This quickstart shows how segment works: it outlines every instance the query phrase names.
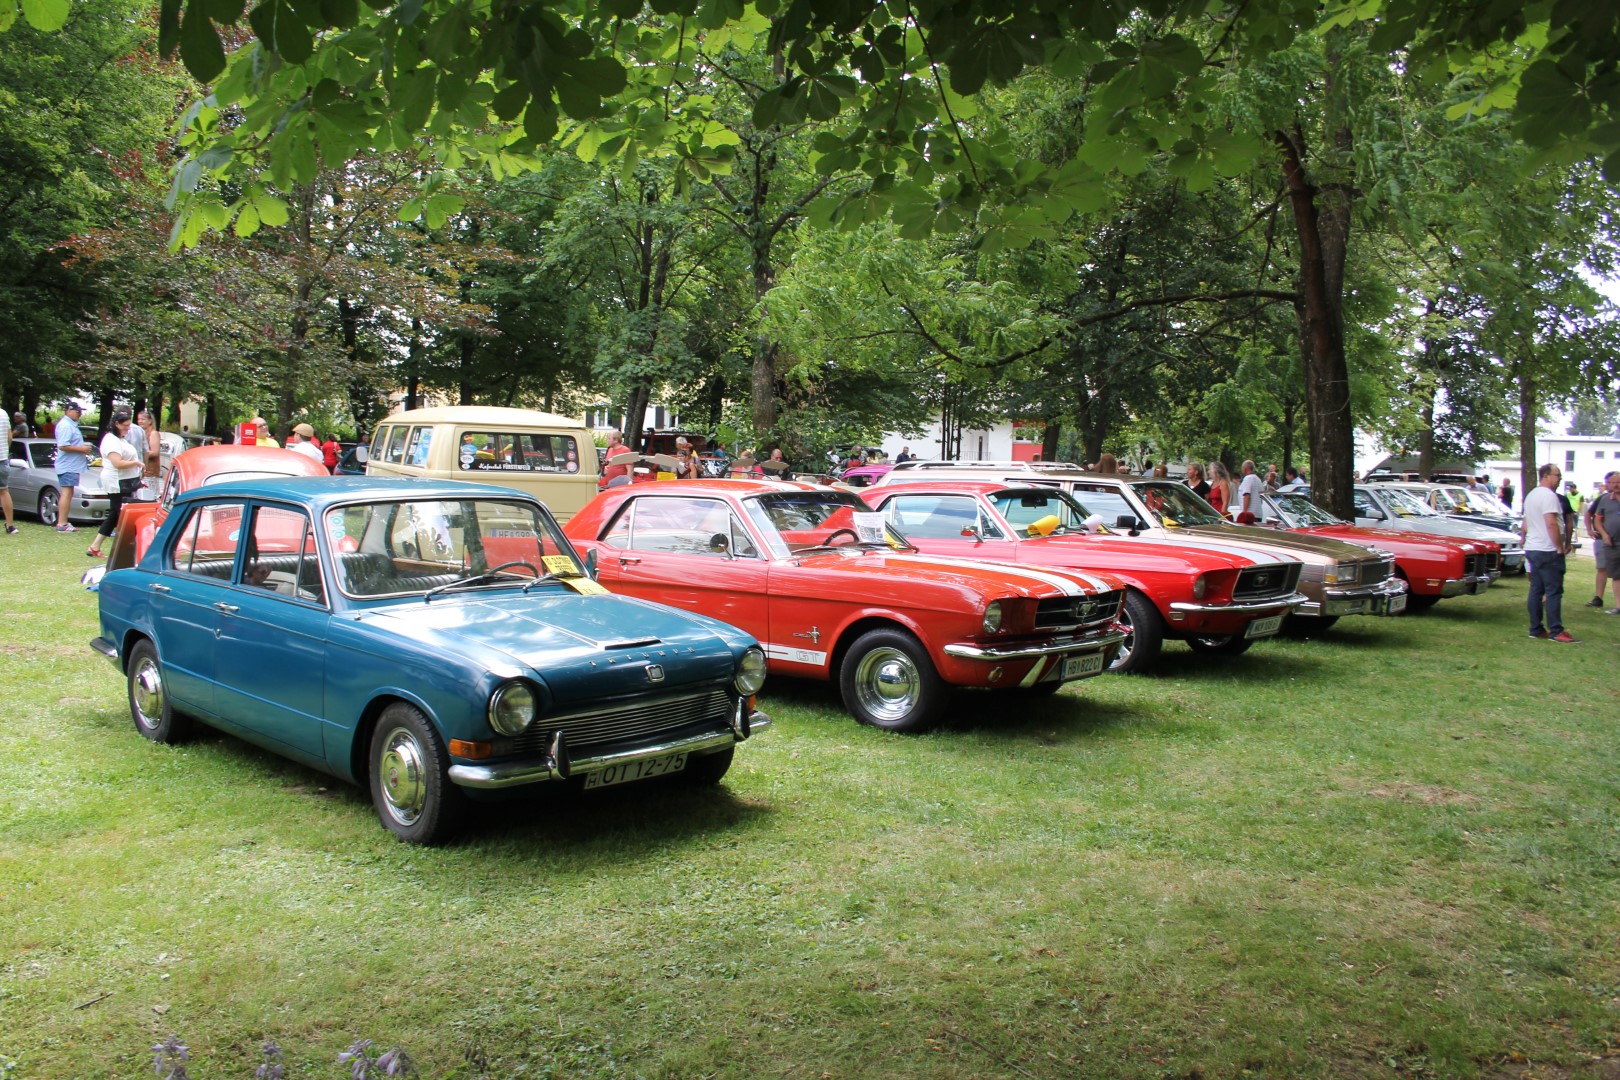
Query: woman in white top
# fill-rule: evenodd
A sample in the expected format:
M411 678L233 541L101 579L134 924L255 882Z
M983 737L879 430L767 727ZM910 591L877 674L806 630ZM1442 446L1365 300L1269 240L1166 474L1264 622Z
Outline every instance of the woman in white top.
M134 494L139 484L144 463L141 454L127 439L131 424L130 414L121 411L114 414L110 427L102 437L99 447L102 462L103 484L108 494L108 511L86 553L90 557L102 557L101 547L104 540L115 532L124 499Z

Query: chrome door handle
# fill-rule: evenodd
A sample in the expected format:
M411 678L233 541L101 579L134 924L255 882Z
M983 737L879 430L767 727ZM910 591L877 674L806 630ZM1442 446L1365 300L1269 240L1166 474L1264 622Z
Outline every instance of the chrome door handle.
M154 583L149 585L149 590L153 592L168 594L173 590L168 586Z
M620 556L618 559L619 564L622 566L632 565L641 563L642 559L638 557L630 557Z
M213 606L218 610L224 613L231 614L237 613L239 609L238 606L228 604L224 602L216 602Z

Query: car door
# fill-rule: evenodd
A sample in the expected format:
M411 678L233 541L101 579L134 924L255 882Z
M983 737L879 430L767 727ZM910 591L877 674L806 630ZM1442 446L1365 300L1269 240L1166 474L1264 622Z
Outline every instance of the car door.
M685 495L671 496L653 494L628 500L602 534L597 578L611 591L640 597L713 617L743 629L764 641L769 640L767 562L752 536L725 499Z
M185 521L170 534L169 548L163 553L160 576L148 584L154 631L164 671L165 686L177 707L217 716L215 686L220 616L231 599L231 587L245 506L239 499L182 504Z
M328 609L313 532L306 514L299 508L268 505L252 506L235 580L220 610L216 672L216 702L219 713L248 734L317 764L324 760L323 727Z

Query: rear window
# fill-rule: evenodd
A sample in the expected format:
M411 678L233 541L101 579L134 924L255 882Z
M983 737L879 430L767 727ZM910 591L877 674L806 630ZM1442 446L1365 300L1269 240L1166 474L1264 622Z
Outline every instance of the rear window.
M491 431L468 431L461 435L457 455L457 463L460 470L469 472L536 473L572 474L580 471L578 446L574 436L554 433L522 433Z

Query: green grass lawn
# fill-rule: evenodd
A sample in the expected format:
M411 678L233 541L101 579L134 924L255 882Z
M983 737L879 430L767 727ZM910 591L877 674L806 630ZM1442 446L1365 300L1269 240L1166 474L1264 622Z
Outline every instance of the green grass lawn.
M191 1048L191 1077L252 1077L266 1038L282 1044L290 1076L350 1076L336 1055L360 1038L408 1049L424 1076L869 1077L1620 1076L1620 691L1620 619L1589 610L1590 561L1575 561L1566 620L1583 645L1526 640L1523 578L1401 620L1345 619L1321 641L1267 641L1236 660L1205 660L1174 644L1157 675L1092 679L1039 704L964 696L946 730L905 738L856 726L828 687L774 680L762 702L776 726L745 746L719 790L623 789L485 809L460 845L425 851L393 842L359 791L220 735L163 748L135 735L119 676L85 646L96 632L95 595L80 588L84 541L32 526L0 542L0 746L0 1078L153 1076L151 1045L173 1034Z

